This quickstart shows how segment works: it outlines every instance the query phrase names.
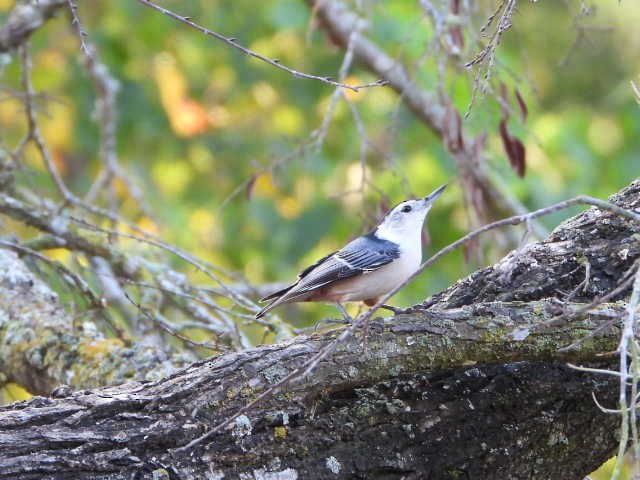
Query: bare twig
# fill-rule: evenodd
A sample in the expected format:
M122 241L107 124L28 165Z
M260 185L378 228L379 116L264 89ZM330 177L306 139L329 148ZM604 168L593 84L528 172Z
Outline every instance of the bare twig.
M72 0L67 1L72 20L71 22L79 41L86 69L97 94L95 105L97 120L101 133L101 155L104 159L105 165L84 199L88 203L93 202L100 191L107 186L116 175L119 169L116 148L116 113L115 109L116 97L119 87L117 80L110 73L106 66L98 60L98 53L92 43L88 41L86 32L82 27L77 10L77 4Z
M12 250L21 254L26 254L43 262L51 266L62 274L61 279L70 286L78 290L86 299L90 307L100 309L104 309L106 305L105 299L96 294L82 277L72 270L71 270L59 261L53 260L38 252L27 247L14 243L0 240L0 248L4 248Z
M540 326L551 326L559 322L569 319L576 318L588 312L599 305L608 301L625 291L631 285L634 280L634 272L638 269L640 262L636 261L623 276L620 280L617 286L605 294L601 296L594 298L592 302L576 310L561 314L546 321L540 324ZM574 344L565 348L570 349Z
M484 36L493 23L497 16L499 16L495 29L491 35L488 43L475 57L465 64L465 67L470 68L478 66L482 67L477 70L474 80L472 95L465 117L468 116L477 98L478 92L485 93L487 87L490 83L495 61L496 52L504 33L512 27L511 20L518 0L501 0L497 8L487 21L480 31L480 35Z
M72 220L88 230L96 231L109 237L122 236L146 243L174 254L195 266L199 270L204 272L220 286L220 294L224 293L225 297L238 300L244 298L244 309L254 304L245 304L250 301L242 294L232 296L228 293L233 290L229 288L221 278L200 262L177 248L159 241L107 229L101 229L86 222L72 217L60 216L53 220L40 211L0 192L0 212L49 234L37 238L27 243L29 250L39 250L53 248L65 248L69 250L82 252L91 257L101 257L108 263L118 277L133 280L139 279L144 272L148 271L157 279L168 272L166 267L159 267L137 256L126 255L105 243L90 240L79 234L73 229L69 227L68 222ZM231 317L242 314L234 312L229 314L220 306L218 312L222 320L227 326L227 334L220 337L232 339L238 338L237 344L245 348L250 345L237 330L237 326ZM255 305L252 311L256 309Z
M354 41L353 49L355 58L361 62L372 72L388 82L389 86L395 90L408 108L429 128L440 137L455 160L462 177L474 185L482 197L489 201L492 208L491 218L499 217L505 214L524 214L526 209L519 201L504 192L486 170L482 162L482 144L481 137L474 139L459 122L457 129L452 129L452 117L456 118L457 112L452 111L452 101L446 94L418 88L414 80L410 78L404 65L390 56L378 45L361 33ZM330 34L332 39L347 48L352 31L361 20L345 3L338 0L307 0L314 8L320 20L321 26ZM534 221L534 229L537 236L542 238L546 235L544 229ZM480 219L487 215L480 215L478 204L467 197L467 204L476 210ZM455 142L447 141L454 138Z
M215 38L225 43L230 46L239 50L247 55L264 62L274 67L287 72L298 78L302 78L315 80L337 87L348 89L356 92L364 88L376 87L385 85L386 81L378 81L360 85L351 85L335 81L328 77L319 76L305 73L295 70L284 65L277 59L272 59L251 50L237 43L235 38L225 36L202 26L194 22L188 17L179 15L148 0L138 0L138 2L164 14L199 31L205 35Z
M70 203L73 199L73 195L68 189L64 183L51 154L43 138L37 123L35 109L33 104L34 92L31 80L31 72L32 66L28 41L20 46L20 53L22 64L22 85L25 92L25 105L28 123L28 134L27 138L34 141L45 163L45 165L56 186L66 203Z
M180 258L194 267L199 271L203 273L220 286L235 303L251 311L258 311L258 307L249 299L245 296L231 289L220 277L204 264L189 254L176 247L155 239L144 237L115 230L102 228L91 224L81 219L73 217L68 218L73 221L81 227L87 230L107 235L131 239L139 242L148 244L171 253Z
M627 387L626 376L631 375L633 384L633 393L637 392L638 376L629 373L629 356L631 355L633 370L637 373L637 363L640 359L638 353L635 337L636 327L636 316L640 301L640 268L636 272L631 297L627 305L627 314L625 320L618 350L620 359L619 370L620 378L619 405L622 410L619 446L616 462L611 476L612 480L619 479L629 438L629 423L636 420L636 409L629 405L627 399ZM634 425L633 432L636 436L633 440L636 447L637 447L637 432ZM632 400L635 404L635 394ZM628 410L631 409L631 418Z
M68 205L77 206L95 215L107 218L114 222L122 222L134 230L146 235L153 236L150 232L145 231L133 222L117 214L82 200L74 195L65 184L52 156L41 133L37 122L36 109L33 101L36 97L31 80L31 59L29 53L29 43L20 46L20 50L22 65L22 85L25 92L25 108L27 116L28 130L27 135L20 144L18 148L23 149L30 140L34 142L45 164L47 170L63 199L62 203L56 210L56 215Z
M203 342L199 342L191 339L181 334L177 331L176 327L171 325L169 321L157 313L155 314L150 313L148 309L142 306L134 300L126 292L125 294L126 298L138 309L138 311L154 324L159 326L163 330L172 336L191 346L205 348L216 351L225 351L224 347Z
M315 148L320 149L324 141L336 107L339 99L342 95L342 88L336 88L332 94L330 100L326 113L320 126L312 135L315 141ZM353 47L356 39L359 34L362 25L358 25L351 33L345 55L341 66L339 70L338 78L340 82L343 82L347 75L353 61Z
M87 301L89 307L99 312L101 317L116 334L118 338L127 344L131 343L128 336L125 332L108 314L106 310L107 304L105 299L97 294L81 276L60 262L51 259L30 248L12 242L0 241L0 248L6 248L22 254L26 254L38 260L51 266L56 270L61 273L61 278L67 285L78 290Z

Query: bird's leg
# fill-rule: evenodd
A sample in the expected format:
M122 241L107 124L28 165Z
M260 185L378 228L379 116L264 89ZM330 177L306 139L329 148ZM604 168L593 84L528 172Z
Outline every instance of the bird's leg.
M336 305L339 310L342 314L344 318L344 323L346 323L351 324L353 319L352 318L341 303L336 302Z
M380 307L381 308L391 311L396 315L409 313L411 310L411 308L401 308L386 304L381 304Z
M344 324L348 325L352 323L352 318L345 309L340 303L336 303L337 308L339 309L343 316L343 319L322 319L317 322L314 327L314 331L317 331L320 325L325 323L330 324Z

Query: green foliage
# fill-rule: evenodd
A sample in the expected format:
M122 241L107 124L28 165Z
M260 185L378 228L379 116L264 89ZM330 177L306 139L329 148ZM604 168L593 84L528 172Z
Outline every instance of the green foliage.
M123 184L117 193L123 212L146 227L156 226L163 238L223 267L244 273L252 283L293 279L299 268L367 229L377 215L381 194L372 188L349 195L361 185L360 138L348 106L340 100L322 148L297 150L323 122L333 88L317 81L300 79L261 63L133 1L81 3L79 12L90 39L98 45L103 60L122 84L118 99L118 151L122 163L142 188L154 218L146 218ZM637 152L640 145L640 115L628 82L639 74L633 56L623 53L639 43L640 5L632 2L602 4L593 17L581 18L562 2L524 3L498 49L495 76L522 93L530 112L526 125L512 116L511 128L526 144L528 172L523 180L516 177L505 159L497 129L500 108L492 94L479 99L466 122L473 133L488 132L488 152L492 169L505 187L532 209L581 193L605 197L639 174ZM35 34L34 81L37 90L46 90L53 99L43 104L50 117L42 119L44 133L71 189L79 194L87 190L99 165L98 129L92 118L95 93L79 61L77 40L69 29L67 15L61 15ZM455 164L438 139L386 88L372 88L347 95L362 116L368 136L377 147L366 155L367 176L393 204L411 195L422 195L456 176ZM309 19L309 8L302 2L234 2L233 6L206 1L165 3L211 29L237 38L239 42L301 71L336 76L343 55ZM433 89L438 77L433 57L416 67L435 33L416 2L371 3L369 37L408 65L420 88ZM439 201L429 219L430 244L427 255L468 231L468 213L456 186ZM474 267L454 253L397 296L396 304L412 304L464 275ZM449 63L442 86L463 113L471 100L473 74ZM14 142L25 127L16 102L10 99L0 103L0 124ZM365 68L355 65L348 81L362 83L376 80ZM3 81L16 86L19 78L19 61L7 66ZM42 166L34 152L29 152L37 184L46 185ZM568 214L561 212L543 221L551 227ZM476 23L479 27L484 18L480 10ZM253 189L242 187L253 178Z

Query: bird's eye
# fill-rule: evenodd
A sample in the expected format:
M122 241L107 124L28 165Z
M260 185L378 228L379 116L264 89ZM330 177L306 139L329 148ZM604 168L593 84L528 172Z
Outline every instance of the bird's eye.
M405 205L402 209L401 211L404 213L406 213L411 212L412 208L410 205Z

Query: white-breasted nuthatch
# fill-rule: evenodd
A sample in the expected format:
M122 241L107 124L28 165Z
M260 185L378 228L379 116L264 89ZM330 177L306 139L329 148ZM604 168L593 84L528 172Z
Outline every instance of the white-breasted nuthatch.
M370 306L402 283L419 268L422 260L422 250L421 233L426 216L435 201L447 187L444 185L422 199L404 201L390 211L378 226L369 233L352 241L339 251L330 254L303 270L295 283L266 297L260 301L272 301L256 314L256 318L260 318L275 307L288 303L309 301L332 302L336 304L346 319L350 318L342 305L346 302L362 301Z

